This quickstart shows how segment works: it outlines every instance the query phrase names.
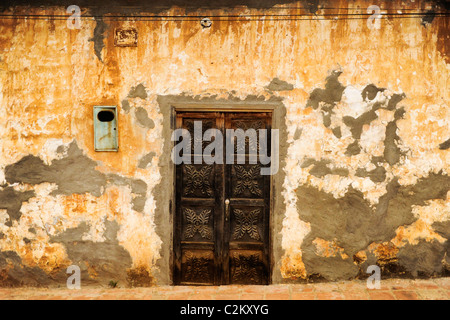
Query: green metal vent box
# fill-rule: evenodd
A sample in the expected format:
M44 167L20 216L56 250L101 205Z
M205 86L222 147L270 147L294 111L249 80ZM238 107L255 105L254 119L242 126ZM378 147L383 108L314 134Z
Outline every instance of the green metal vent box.
M94 131L94 143L95 151L118 151L118 129L117 114L117 110L116 106L94 106L93 109Z

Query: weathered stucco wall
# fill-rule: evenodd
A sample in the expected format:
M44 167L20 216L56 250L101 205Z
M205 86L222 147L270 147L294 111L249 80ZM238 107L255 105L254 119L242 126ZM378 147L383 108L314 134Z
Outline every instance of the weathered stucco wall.
M364 276L367 265L380 264L384 276L429 276L448 275L450 261L449 252L450 209L449 146L450 131L449 84L449 17L381 18L378 28L368 29L366 18L318 20L325 14L366 13L371 1L300 1L259 8L242 6L223 9L189 9L189 14L202 16L251 14L255 15L317 13L312 20L282 20L263 18L214 19L211 28L203 28L198 21L141 21L112 18L108 8L83 9L82 14L102 16L81 19L81 29L69 29L65 19L47 19L1 18L0 24L0 285L65 285L67 265L76 264L82 268L82 284L107 284L111 279L123 285L146 285L170 283L172 166L168 156L170 132L170 102L174 101L226 104L277 104L280 108L278 119L282 134L282 169L276 177L275 204L272 216L273 282L313 279L337 280ZM94 152L92 109L93 105L116 105L119 110L119 148L117 152ZM426 10L445 11L437 2L386 1L378 4L383 12L392 13ZM5 8L4 14L33 14L66 15L65 7L16 7ZM120 47L114 45L114 29L134 27L138 33L138 46ZM185 9L158 10L160 15L184 15ZM151 15L155 8L141 13Z

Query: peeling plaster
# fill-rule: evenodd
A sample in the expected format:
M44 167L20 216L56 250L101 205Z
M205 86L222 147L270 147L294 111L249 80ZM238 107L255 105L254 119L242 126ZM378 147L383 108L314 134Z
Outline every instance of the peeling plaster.
M138 21L112 21L106 17L116 9L107 5L89 8L98 20L84 20L80 30L68 30L65 21L23 20L11 19L0 25L0 42L5 48L0 61L0 102L5 119L0 126L0 285L59 285L65 282L64 268L75 259L69 239L73 230L86 249L111 247L125 263L109 261L121 270L121 284L137 285L170 284L171 203L170 166L170 101L217 104L248 103L277 103L279 127L283 129L281 169L274 185L272 282L362 277L367 266L374 263L382 266L383 276L439 276L448 272L448 174L450 161L447 143L450 136L448 74L448 20L436 16L424 26L419 18L387 21L374 31L358 20L274 22L266 19L238 24L225 21L203 30L198 22ZM120 105L122 110L119 125L121 150L113 155L93 151L92 105ZM318 14L329 13L319 1L264 1L241 7L213 1L195 3L184 12L209 13L196 5L215 7L225 5L229 14L294 12L305 9ZM116 48L109 30L131 25L139 31L138 48ZM105 283L111 275L92 263L96 257L88 255L89 264L83 264L83 277L92 283ZM139 3L122 11L179 14L177 10L157 2ZM65 8L29 6L13 10L35 14L66 14ZM413 9L419 4L394 1L387 5ZM348 2L348 10L366 6L365 2ZM323 201L311 204L308 193ZM323 212L338 216L333 223ZM22 1L7 1L14 6Z

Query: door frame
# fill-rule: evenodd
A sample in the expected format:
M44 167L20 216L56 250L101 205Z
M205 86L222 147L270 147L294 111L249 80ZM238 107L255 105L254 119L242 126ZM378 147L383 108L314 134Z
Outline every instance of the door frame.
M279 118L285 114L282 111L283 104L278 103L271 103L266 101L262 103L251 103L251 104L239 102L234 103L230 102L226 103L208 102L182 103L170 103L170 127L173 131L176 127L176 118L177 112L230 112L239 113L264 112L271 113L271 129L280 129L281 125ZM269 251L268 260L269 258L268 269L268 284L272 284L274 273L275 258L274 253L275 246L280 246L280 244L275 244L274 238L276 238L274 227L275 223L274 209L275 203L275 175L271 175L269 179L270 185L269 222L268 247ZM169 264L171 285L174 285L175 258L174 249L174 234L176 219L176 173L175 164L171 162L171 198L169 207L170 215L170 251ZM281 163L282 159L279 159L279 171L283 169ZM176 142L174 140L170 145L171 149L175 146Z

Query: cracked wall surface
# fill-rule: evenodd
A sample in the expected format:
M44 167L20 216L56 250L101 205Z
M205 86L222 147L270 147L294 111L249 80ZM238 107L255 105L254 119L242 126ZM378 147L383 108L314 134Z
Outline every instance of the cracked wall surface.
M365 277L368 265L378 264L384 277L417 277L448 276L450 268L450 214L449 141L450 137L448 19L431 15L414 19L381 18L378 28L369 29L365 19L318 19L322 14L365 13L371 1L336 1L264 1L259 4L240 2L193 2L186 10L176 0L172 6L141 7L143 14L254 15L314 13L312 20L239 19L235 21L213 21L211 28L203 28L198 21L140 21L110 18L134 9L110 6L82 8L82 14L96 16L81 20L81 29L69 29L65 19L0 19L0 286L65 286L67 266L80 265L83 284L105 285L112 280L124 286L145 286L171 283L172 192L173 182L170 157L171 103L196 103L220 106L276 104L282 145L279 173L274 177L272 221L272 282L335 280ZM92 110L94 105L118 106L119 152L95 152ZM440 1L381 1L381 12L446 11ZM5 14L66 14L65 8L44 0L44 6L23 6L18 0L0 8ZM133 28L139 33L137 47L115 47L114 29Z

